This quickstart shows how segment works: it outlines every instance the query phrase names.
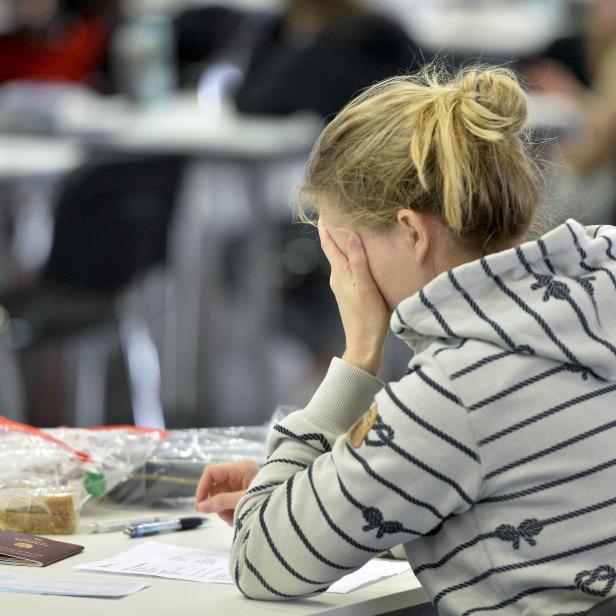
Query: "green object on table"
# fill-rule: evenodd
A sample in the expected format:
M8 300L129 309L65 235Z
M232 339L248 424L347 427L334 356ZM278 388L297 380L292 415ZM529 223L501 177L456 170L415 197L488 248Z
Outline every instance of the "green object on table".
M86 490L94 499L98 499L105 495L107 491L107 485L105 476L102 473L93 471L86 471L84 482L84 486Z

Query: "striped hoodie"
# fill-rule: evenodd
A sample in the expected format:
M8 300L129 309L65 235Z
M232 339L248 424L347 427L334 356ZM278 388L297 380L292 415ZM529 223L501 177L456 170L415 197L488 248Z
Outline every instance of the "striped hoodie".
M263 599L292 599L324 591L331 583L383 551L402 543L412 567L441 616L478 614L580 616L616 590L616 227L587 228L572 220L533 242L471 262L439 275L419 292L403 301L392 316L392 329L416 351L405 377L387 384L336 358L307 408L292 414L273 428L268 441L268 459L236 509L231 571L240 590L249 597Z

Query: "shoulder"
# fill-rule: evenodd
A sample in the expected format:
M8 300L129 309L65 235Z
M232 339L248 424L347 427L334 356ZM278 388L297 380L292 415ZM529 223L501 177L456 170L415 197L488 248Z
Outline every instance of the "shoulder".
M401 443L413 443L412 449L417 453L421 451L424 458L439 454L443 449L450 452L460 465L468 463L474 466L481 463L476 439L468 415L468 410L455 385L444 371L438 360L428 353L421 353L414 358L409 373L397 381L386 384L376 397L376 406L380 423L389 429L392 434L397 434Z
M439 358L442 354L435 353L437 349L432 346L414 356L409 365L407 373L397 381L385 384L382 393L398 406L411 405L416 408L425 408L428 412L435 413L439 412L429 409L440 409L448 411L455 408L461 411L465 410L465 404L453 382L446 366L443 365Z

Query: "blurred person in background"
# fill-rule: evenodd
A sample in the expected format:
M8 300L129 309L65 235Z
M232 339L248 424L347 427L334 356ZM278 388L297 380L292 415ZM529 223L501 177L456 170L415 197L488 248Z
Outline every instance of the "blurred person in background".
M271 22L255 47L242 84L236 94L236 103L239 110L248 113L283 115L300 110L311 110L324 117L334 114L362 89L386 77L415 70L421 65L421 53L418 47L396 23L364 7L360 0L288 0L286 12Z
M616 222L616 183L613 178L616 167L616 61L616 0L588 0L583 8L581 32L557 40L543 53L541 58L527 66L525 72L531 86L539 92L562 95L574 102L579 111L580 124L573 132L562 139L556 160L564 162L574 174L566 183L558 182L569 194L568 199L576 198L576 189L580 182L595 196L597 192L602 193L608 212L591 212L592 221L601 218L603 222ZM560 201L563 197L562 190L556 193L555 200ZM568 207L567 215L582 215Z
M111 32L116 2L100 0L12 0L13 29L0 37L0 83L16 80L35 80L77 82L96 87L100 86L100 72L103 67Z

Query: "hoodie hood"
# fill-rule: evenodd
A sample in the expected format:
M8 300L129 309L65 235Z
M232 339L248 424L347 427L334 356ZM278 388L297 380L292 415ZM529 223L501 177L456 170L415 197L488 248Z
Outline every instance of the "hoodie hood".
M419 292L401 302L392 316L391 324L393 332L419 353L437 339L454 345L457 339L473 339L487 342L506 350L529 354L566 364L609 381L616 380L616 226L586 227L574 220L569 220L537 240L460 266L439 275Z

